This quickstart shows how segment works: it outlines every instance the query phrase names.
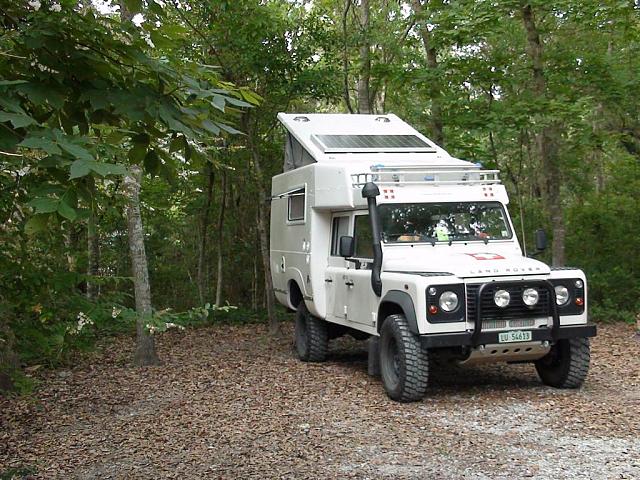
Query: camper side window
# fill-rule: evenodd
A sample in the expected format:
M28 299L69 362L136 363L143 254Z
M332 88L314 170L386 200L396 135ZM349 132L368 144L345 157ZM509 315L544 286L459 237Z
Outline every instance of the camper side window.
M349 235L349 216L342 216L333 218L332 229L331 256L339 256L339 243L340 237Z
M360 258L373 259L373 238L368 215L357 215L355 218L354 239L355 243L355 252L354 257Z
M305 190L306 189L302 188L291 192L288 195L288 221L304 221L305 215Z

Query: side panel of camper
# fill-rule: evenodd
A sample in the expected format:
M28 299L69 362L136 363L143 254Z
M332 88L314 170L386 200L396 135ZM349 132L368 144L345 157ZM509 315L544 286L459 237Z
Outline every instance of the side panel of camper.
M278 301L289 308L295 309L300 301L312 298L312 292L310 286L311 217L311 203L313 187L312 170L308 167L291 171L274 177L272 185L270 246L271 270L275 294Z

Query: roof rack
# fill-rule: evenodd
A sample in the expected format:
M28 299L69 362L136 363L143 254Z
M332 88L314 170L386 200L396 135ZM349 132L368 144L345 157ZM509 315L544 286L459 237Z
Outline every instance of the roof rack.
M358 188L363 186L368 182L373 182L379 185L488 185L500 184L499 170L482 170L480 166L474 165L434 165L430 166L402 165L391 166L375 165L370 168L371 172L365 172L352 174L352 188Z

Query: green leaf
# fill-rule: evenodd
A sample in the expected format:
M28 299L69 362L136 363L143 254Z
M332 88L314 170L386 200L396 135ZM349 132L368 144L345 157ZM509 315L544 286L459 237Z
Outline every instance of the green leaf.
M129 12L134 13L140 13L142 10L143 4L142 0L124 0L124 3Z
M241 88L240 93L244 99L254 105L259 105L263 99L257 94L247 89L242 89Z
M137 143L129 150L128 157L131 162L135 164L142 162L146 155L147 151L147 147L145 144L141 144Z
M26 222L25 227L25 233L28 235L33 235L42 231L46 230L49 218L48 215L35 215Z
M202 122L202 127L213 134L216 135L220 133L220 129L217 125L210 121L210 120L207 119Z
M74 221L77 217L77 215L75 209L63 201L61 201L58 206L57 213L61 215L63 217L68 219L69 220Z
M61 148L74 157L80 160L83 160L88 162L93 161L93 156L84 148L76 144L72 143L63 136L58 134L58 144Z
M223 130L231 134L238 134L243 135L243 132L240 131L228 125L221 123L216 123L216 125L220 127Z
M13 85L29 83L27 81L23 80L0 80L0 86L6 86Z
M99 162L92 162L91 167L92 170L102 176L115 175L127 175L127 170L125 166L120 164L115 164Z
M36 213L50 213L55 212L58 208L59 200L54 198L43 197L31 200L28 205L36 209Z
M13 113L4 112L0 112L0 122L5 122L10 121L13 125L14 128L20 128L31 125L36 124L36 120L25 114Z
M83 177L89 174L91 169L90 164L92 163L85 160L76 160L71 166L70 171L70 175L69 179L73 179Z
M237 99L233 97L226 97L225 99L226 103L229 103L236 106L243 107L252 107L252 105L244 101Z
M50 155L61 154L62 152L56 143L47 138L27 137L18 145L27 148L32 148L39 149L43 150Z
M211 100L211 104L216 108L222 112L226 111L225 110L226 100L225 102L225 97L215 94Z
M153 0L148 1L148 7L151 12L157 15L163 15L163 7L159 4Z
M65 203L69 206L73 208L77 208L78 202L78 197L76 192L74 188L69 188L62 197L61 199L61 203Z
M171 140L170 145L169 152L172 153L180 150L184 148L185 144L185 138L182 136L177 136Z
M144 159L144 169L153 176L157 175L161 163L160 159L157 154L154 150L150 150L147 154Z

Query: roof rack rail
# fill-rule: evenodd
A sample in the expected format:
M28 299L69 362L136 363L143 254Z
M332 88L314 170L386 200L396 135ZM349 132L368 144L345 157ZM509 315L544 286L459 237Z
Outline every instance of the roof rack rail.
M400 186L417 185L493 185L501 183L498 175L500 170L482 170L478 167L442 165L426 167L422 166L371 166L371 172L356 173L351 175L353 188L360 188L368 182L373 182L379 185L396 185Z

